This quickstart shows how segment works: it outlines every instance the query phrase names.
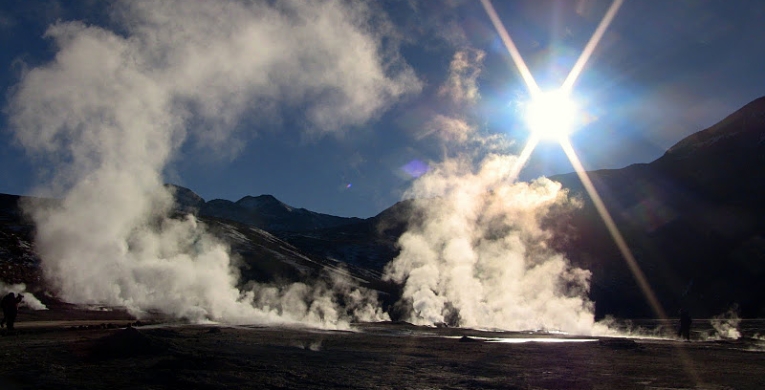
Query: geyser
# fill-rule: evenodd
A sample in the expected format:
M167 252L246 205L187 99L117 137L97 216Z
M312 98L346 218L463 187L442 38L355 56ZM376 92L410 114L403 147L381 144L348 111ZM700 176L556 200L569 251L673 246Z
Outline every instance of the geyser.
M402 252L386 269L386 278L404 284L403 301L399 304L408 307L408 320L418 324L456 323L461 326L515 330L557 330L579 334L592 334L595 330L593 305L588 298L590 272L570 265L564 257L547 247L548 232L542 229L541 220L551 208L577 207L577 203L567 197L560 184L544 178L529 183L517 182L511 177L517 156L489 155L475 171L468 160L460 159L448 161L432 169L416 181L409 195L424 201L417 202L422 217L398 240Z
M237 132L239 121L275 123L281 109L300 107L312 132L330 133L366 122L405 94L419 90L419 81L391 47L381 47L385 30L373 19L381 17L359 2L321 1L246 2L242 1L190 2L179 1L126 1L113 3L114 31L74 21L55 23L45 34L57 46L53 61L27 70L16 87L6 110L17 141L42 164L43 179L37 193L62 199L60 208L31 207L27 209L36 222L36 246L42 258L44 275L62 298L73 302L124 305L137 315L151 309L187 319L247 322L304 321L323 326L339 326L354 318L369 320L386 318L379 310L370 307L375 295L343 283L340 287L295 285L277 289L256 286L243 292L236 288L238 275L230 260L227 246L210 236L192 216L178 221L167 217L173 201L163 186L163 171L187 139L233 154L247 136ZM337 295L356 306L339 307Z

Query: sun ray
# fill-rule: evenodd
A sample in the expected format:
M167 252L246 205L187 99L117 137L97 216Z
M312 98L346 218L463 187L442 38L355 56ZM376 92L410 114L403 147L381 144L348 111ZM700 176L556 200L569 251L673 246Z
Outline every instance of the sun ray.
M654 312L661 320L667 320L668 317L636 260L598 193L575 152L569 140L562 140L561 145L590 197L606 227L617 246L646 299ZM681 364L694 383L699 384L700 378L691 358L682 347L677 346L676 350L678 354Z
M562 84L561 89L566 90L571 90L582 71L584 67L600 41L608 27L611 23L624 0L614 0L601 21L590 39L567 77Z
M481 0L483 6L491 21L501 38L524 81L532 97L540 93L540 89L533 77L529 69L525 63L521 55L504 26L490 1L491 0Z
M569 140L562 140L561 145L565 153L570 161L592 201L597 211L607 228L634 277L652 309L658 317L663 319L667 318L666 313L656 297L645 276L615 223L585 170L574 150Z
M534 135L531 135L528 140L521 153L515 163L508 177L513 181L517 179L520 172L525 165L533 151L536 147L540 140L538 136Z

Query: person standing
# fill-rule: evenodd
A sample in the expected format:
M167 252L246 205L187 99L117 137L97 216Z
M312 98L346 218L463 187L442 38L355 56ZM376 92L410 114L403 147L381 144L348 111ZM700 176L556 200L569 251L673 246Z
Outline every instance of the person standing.
M690 332L692 320L690 315L688 311L684 309L681 309L680 314L680 321L678 333L678 337L682 337L689 341L690 339Z
M14 293L10 291L0 302L0 306L2 306L3 313L4 317L0 322L0 326L5 323L7 326L9 331L13 331L16 318L18 311L18 306L23 298L23 294L14 295Z

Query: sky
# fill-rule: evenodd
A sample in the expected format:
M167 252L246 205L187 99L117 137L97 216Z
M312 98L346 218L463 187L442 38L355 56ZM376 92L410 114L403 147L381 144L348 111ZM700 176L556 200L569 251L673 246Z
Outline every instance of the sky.
M73 186L71 170L84 169L95 161L117 161L129 165L129 159L108 160L109 154L125 152L119 147L79 148L79 143L105 144L132 142L151 153L135 153L141 158L157 159L148 165L161 171L163 181L190 188L206 200L219 198L235 201L246 195L270 194L292 206L339 216L370 218L398 201L418 177L439 162L460 156L479 160L489 154L519 154L529 136L522 113L530 94L480 1L438 1L390 0L377 2L345 1L222 1L218 2L14 1L0 3L0 107L0 193L57 196L56 188ZM625 0L572 90L581 114L571 141L586 170L608 169L653 161L679 140L714 124L745 104L765 94L763 1L699 1ZM497 13L541 88L550 89L560 86L612 2L596 0L560 1L494 1ZM556 143L538 145L521 174L522 180L574 171ZM82 138L78 127L96 124L123 132L119 138ZM104 150L97 158L79 159L79 151ZM45 131L47 127L67 128L64 132ZM67 98L67 106L53 104Z

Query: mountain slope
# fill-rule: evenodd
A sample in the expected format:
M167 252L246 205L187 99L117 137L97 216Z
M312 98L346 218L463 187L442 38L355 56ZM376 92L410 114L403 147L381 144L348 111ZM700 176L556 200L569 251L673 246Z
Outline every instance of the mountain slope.
M321 258L335 259L361 269L365 269L369 277L380 278L385 266L398 255L399 251L397 244L398 239L405 231L410 220L416 216L415 200L406 200L398 203L375 216L355 223L336 227L309 231L286 231L274 233L281 238L300 248L305 252Z
M39 266L40 260L33 248L32 240L33 224L25 218L18 206L18 202L22 197L14 195L0 194L0 281L9 284L24 283L29 285L39 282L41 278L41 274Z
M664 156L649 164L639 164L616 170L601 170L588 173L660 301L671 316L681 307L687 307L696 315L708 316L737 304L742 315L752 317L765 315L765 291L761 287L765 279L765 153L765 97L749 104L712 127L687 137L668 150ZM607 313L631 317L653 315L629 270L576 175L571 174L552 177L585 201L585 207L570 217L569 224L574 227L575 236L559 231L553 246L565 252L572 261L593 271L592 297L600 316Z
M322 257L317 257L303 252L298 248L268 232L256 227L221 218L198 216L200 223L217 238L228 244L236 266L240 274L240 283L244 285L251 281L263 283L279 283L304 282L327 277L335 273L349 271L359 284L379 289L387 287L380 284L378 279L364 269ZM32 198L4 194L0 194L0 283L12 284L25 283L30 291L38 292L47 290L40 266L41 260L35 251L33 242L34 224L23 215L20 205ZM202 206L204 201L191 191L180 187L174 187L175 195L179 200L175 211L176 215L183 215ZM54 207L58 203L54 200L47 200Z

